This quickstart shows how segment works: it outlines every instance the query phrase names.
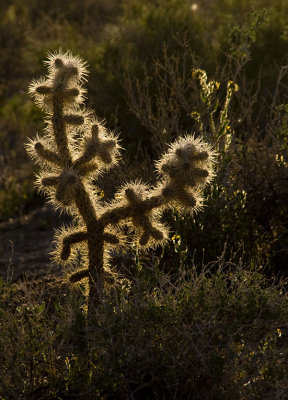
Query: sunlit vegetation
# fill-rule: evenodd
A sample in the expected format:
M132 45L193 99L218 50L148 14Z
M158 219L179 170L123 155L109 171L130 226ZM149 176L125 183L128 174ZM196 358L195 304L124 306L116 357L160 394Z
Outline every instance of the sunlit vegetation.
M33 184L39 169L28 158L23 145L45 127L44 113L35 106L28 94L28 85L33 78L46 74L43 64L48 52L71 51L87 61L89 71L87 108L95 110L99 119L103 119L108 130L116 131L126 151L119 166L93 182L103 201L110 201L127 180L136 182L139 178L153 186L157 181L154 161L167 151L168 144L185 135L201 136L217 153L217 169L212 184L204 190L205 208L196 214L183 216L177 209L166 210L162 219L172 228L165 247L141 252L132 244L127 255L117 251L111 253L111 266L117 274L117 283L107 280L97 321L87 324L87 288L84 281L73 286L66 281L65 274L41 279L26 278L11 283L11 264L1 262L0 303L0 398L5 399L170 399L284 399L288 391L287 350L288 325L287 272L288 246L288 126L287 75L288 36L287 25L288 5L286 1L206 0L92 0L56 1L0 0L0 224L16 222L45 202Z

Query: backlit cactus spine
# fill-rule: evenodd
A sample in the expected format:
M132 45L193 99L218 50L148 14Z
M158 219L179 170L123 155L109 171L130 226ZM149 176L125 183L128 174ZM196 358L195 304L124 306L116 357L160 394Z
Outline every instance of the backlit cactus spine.
M126 246L120 231L124 225L129 227L135 243L143 248L160 245L168 238L168 228L161 220L161 215L167 207L175 207L191 212L202 206L201 189L213 179L213 166L215 155L209 146L200 139L190 135L181 138L171 145L168 150L156 164L159 179L154 188L139 181L127 183L120 188L111 202L103 204L91 182L91 178L95 178L106 169L116 165L120 156L118 138L112 133L107 131L83 106L85 92L83 82L87 73L85 64L79 57L75 57L69 52L61 52L50 54L47 62L48 76L30 84L29 91L37 103L47 114L47 124L43 136L30 141L27 146L28 154L43 168L36 179L40 190L47 194L54 206L70 212L77 220L77 227L63 228L56 237L57 243L56 256L63 261L69 260L78 243L87 245L87 268L74 272L71 276L72 281L82 280L85 276L89 278L89 295L88 310L94 310L102 301L105 278L105 252L112 246Z

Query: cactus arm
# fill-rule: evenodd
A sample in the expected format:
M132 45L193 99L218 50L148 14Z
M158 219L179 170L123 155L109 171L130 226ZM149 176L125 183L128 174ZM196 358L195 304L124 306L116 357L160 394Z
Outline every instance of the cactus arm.
M38 156L49 162L53 163L59 166L62 166L62 162L61 159L58 154L50 150L46 149L45 148L41 142L37 142L36 144L35 142L35 150Z
M81 125L84 123L84 119L83 115L75 114L67 114L63 116L63 119L66 124L72 125L76 126Z
M63 91L63 95L64 99L69 100L70 100L70 101L78 96L79 96L80 92L79 89L75 88L69 88L71 89L67 89Z
M49 95L53 93L53 89L50 86L46 85L41 85L36 88L36 92L41 95Z
M89 277L89 270L90 269L86 268L77 271L71 274L69 278L70 282L75 283L80 281L85 278Z
M155 227L153 210L162 206L167 200L160 194L162 193L156 195L152 193L143 199L131 188L129 187L124 190L125 202L124 204L119 206L115 205L107 209L101 216L99 220L105 228L109 224L118 224L121 220L125 220L129 219L134 227L141 230L142 232L139 239L140 246L146 246L151 236L156 241L160 241L164 239L164 234L159 228ZM162 229L165 228L161 226Z
M77 169L80 176L83 177L90 175L90 173L91 173L99 168L97 163L94 162L90 162L92 163L89 163L79 166Z
M122 198L122 205L113 204L104 211L100 219L104 226L110 223L119 223L120 220L129 219L136 228L141 228L142 232L139 242L140 246L146 246L151 236L156 241L162 241L164 236L164 227L156 227L154 223L155 219L155 210L159 210L160 214L165 208L174 204L179 206L186 211L196 210L201 207L202 198L198 194L196 189L205 185L213 175L212 163L214 155L210 147L192 136L187 136L176 141L157 163L158 173L162 177L155 189L149 191L148 187L138 184L128 184L126 188L120 190L118 197Z
M124 195L126 198L124 204L117 205L117 203L112 205L108 205L106 209L98 220L105 226L111 223L116 224L120 221L141 214L149 213L152 209L160 207L167 201L161 194L154 194L148 195L145 199L141 199L135 192L134 190L129 187L124 190Z
M41 180L41 184L45 187L49 187L54 186L54 187L58 185L60 178L59 176L51 176L49 177L45 177Z
M102 214L99 220L104 226L111 224L116 224L123 220L130 218L135 218L135 222L141 215L145 215L145 213L149 213L153 208L159 207L165 203L162 201L160 196L157 196L157 202L152 202L148 199L141 202L139 205L141 208L141 213L139 213L139 209L136 207L134 207L130 204L122 205L117 207L109 208Z
M61 256L61 260L66 261L70 257L71 251L71 246L74 244L87 240L87 232L85 231L79 231L71 234L63 238L62 245Z
M78 168L87 163L97 156L101 159L104 164L112 164L112 152L116 147L116 138L103 139L99 137L99 128L97 124L92 124L91 129L91 136L86 138L85 139L85 145L81 156L74 162L74 167Z
M81 167L86 164L88 163L96 157L97 153L97 149L94 145L94 144L91 139L91 141L89 142L87 141L85 150L84 151L80 157L74 162L74 166L77 168Z
M104 233L103 236L104 241L111 244L118 244L119 242L119 240L116 235L115 235L108 233Z
M163 238L163 234L161 231L154 227L152 225L149 218L146 216L143 217L145 218L141 218L140 225L143 231L143 232L140 238L139 243L141 246L146 246L151 236L157 241L162 240ZM138 221L135 221L135 218L133 221L136 226L138 225Z

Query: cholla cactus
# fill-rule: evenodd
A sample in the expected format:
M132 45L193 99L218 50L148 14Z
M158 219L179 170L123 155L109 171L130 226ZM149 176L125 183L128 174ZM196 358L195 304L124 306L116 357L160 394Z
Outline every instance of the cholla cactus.
M27 147L28 153L43 168L37 178L39 189L47 194L54 207L70 212L77 220L76 226L63 228L56 236L57 245L55 255L64 262L72 258L74 251L78 244L86 245L87 268L76 271L70 276L73 282L89 277L89 295L88 310L94 309L101 303L104 287L106 262L104 255L111 246L125 246L121 232L123 225L130 227L135 243L142 248L147 248L161 244L168 238L168 228L161 220L161 215L167 207L179 207L185 211L191 212L202 206L201 190L213 177L213 164L215 156L209 145L191 135L179 139L174 143L157 163L158 182L153 188L139 181L127 183L115 194L115 199L104 205L91 182L91 178L95 178L104 171L116 164L120 156L118 138L110 132L83 107L84 95L83 82L87 73L85 63L78 57L60 51L55 54L50 54L47 62L48 70L47 77L31 83L29 91L37 103L47 114L47 125L43 136L30 141Z

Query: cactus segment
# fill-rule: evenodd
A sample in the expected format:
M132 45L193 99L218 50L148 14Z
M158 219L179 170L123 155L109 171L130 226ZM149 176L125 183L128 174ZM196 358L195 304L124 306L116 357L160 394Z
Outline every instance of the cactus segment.
M119 242L119 240L116 235L115 235L108 233L104 233L103 236L104 241L111 244L118 244Z
M88 268L84 268L86 269L81 269L75 272L70 275L69 279L71 283L75 283L80 281L84 279L85 278L89 277L89 272Z
M49 162L54 163L57 165L61 166L62 164L61 158L55 152L44 148L43 144L41 142L37 142L35 145L35 150L39 157L40 157Z
M59 177L57 176L50 176L48 177L44 177L41 182L44 187L49 187L54 186L54 187L58 185L59 181Z
M83 231L78 231L80 232L75 232L65 237L64 238L62 242L61 260L65 261L68 260L69 257L71 253L71 245L87 240L87 232Z
M84 122L84 117L82 115L72 114L66 114L68 115L64 115L63 118L65 122L66 123L72 125L82 125Z

